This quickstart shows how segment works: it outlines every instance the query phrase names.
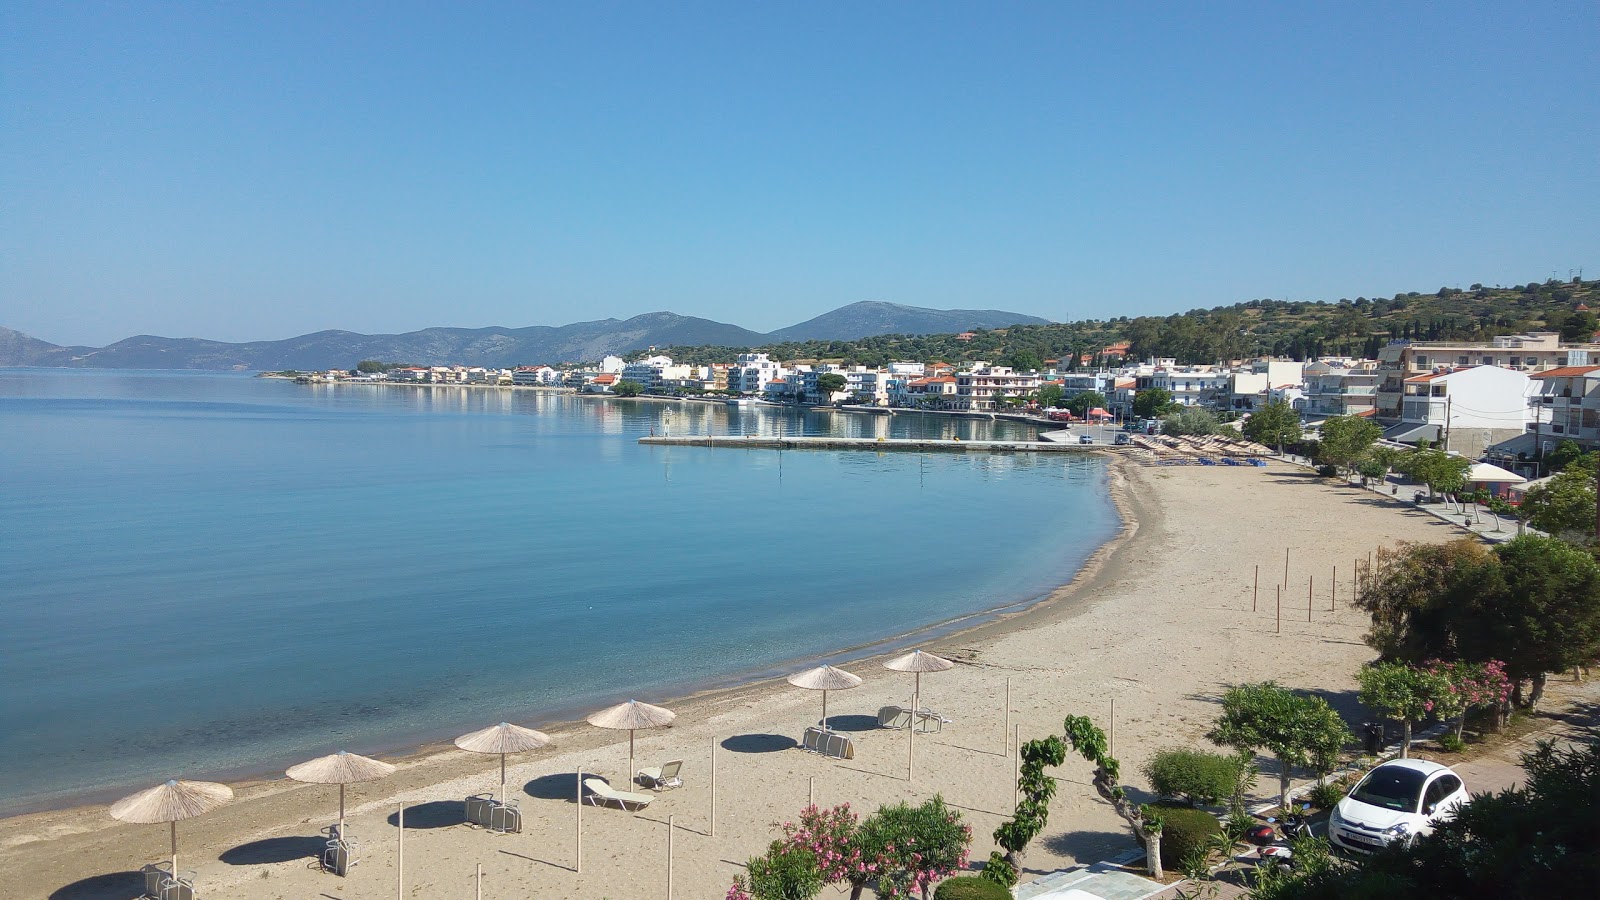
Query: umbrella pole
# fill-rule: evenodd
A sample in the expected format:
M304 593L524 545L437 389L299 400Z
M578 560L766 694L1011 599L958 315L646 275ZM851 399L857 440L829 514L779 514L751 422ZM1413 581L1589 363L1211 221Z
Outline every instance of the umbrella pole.
M506 799L506 754L502 753L500 755L501 805L505 807Z
M828 730L826 702L827 700L827 690L823 690L822 695L822 727L825 734Z
M635 731L630 728L630 776L627 790L633 790L635 778Z
M172 876L175 880L179 878L178 865L178 858L176 820L174 820L170 823L171 829L171 854Z
M339 829L338 840L343 841L343 831L345 819L345 786L342 782L339 786L340 797L339 806Z

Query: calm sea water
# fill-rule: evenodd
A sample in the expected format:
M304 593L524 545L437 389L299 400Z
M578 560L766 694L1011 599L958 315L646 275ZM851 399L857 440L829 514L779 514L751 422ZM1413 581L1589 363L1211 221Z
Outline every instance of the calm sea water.
M1005 423L596 400L542 392L301 385L240 375L0 369L0 811L14 812L173 777L263 771L338 748L375 752L507 720L541 721L628 697L658 700L693 688L794 665L974 613L1033 599L1066 580L1118 526L1098 461L1052 457L748 451L638 446L636 437L658 431L988 437L1021 437Z

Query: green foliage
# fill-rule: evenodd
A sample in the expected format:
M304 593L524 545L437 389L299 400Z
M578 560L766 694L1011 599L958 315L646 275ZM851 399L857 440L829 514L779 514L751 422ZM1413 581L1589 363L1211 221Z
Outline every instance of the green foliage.
M1438 737L1437 742L1443 751L1451 753L1459 753L1466 749L1466 744L1465 740L1453 731L1447 731Z
M1420 664L1433 659L1458 659L1461 612L1476 604L1478 597L1501 589L1497 557L1478 540L1464 539L1444 544L1400 544L1397 548L1380 548L1374 573L1358 594L1356 605L1370 614L1371 625L1364 639L1386 660Z
M1239 777L1239 770L1244 761L1236 754L1223 754L1188 748L1171 748L1159 752L1146 763L1142 770L1157 794L1167 797L1181 799L1192 805L1199 804L1212 805L1232 796Z
M1594 539L1596 524L1596 507L1595 482L1592 474L1579 467L1560 472L1551 480L1528 491L1518 513L1533 527L1552 535L1577 543L1591 543Z
M1047 826L1050 801L1056 792L1057 782L1045 773L1046 766L1060 766L1066 758L1066 747L1060 738L1052 735L1046 738L1029 741L1019 748L1022 763L1018 784L1021 796L1011 819L997 827L993 834L995 842L1006 851L1005 861L1014 867L1025 847Z
M1600 742L1558 750L1544 742L1523 757L1527 785L1477 797L1434 826L1433 833L1373 855L1361 868L1341 865L1294 847L1299 870L1262 879L1250 896L1259 900L1373 900L1396 897L1472 898L1479 897L1579 897L1592 895L1600 879L1600 845L1593 825L1595 805L1600 801Z
M1331 781L1313 786L1307 794L1306 799L1313 807L1324 810L1331 809L1348 794L1348 785L1341 781Z
M1442 675L1400 663L1377 662L1363 666L1358 675L1360 687L1359 699L1364 704L1390 718L1410 722L1420 721L1429 715L1440 698L1449 694L1450 686L1448 679Z
M643 391L643 387L640 383L626 379L620 379L612 386L612 393L620 397L629 398L639 396Z
M1323 421L1320 431L1318 461L1353 472L1356 463L1365 456L1371 447L1382 436L1382 429L1369 418L1357 416L1333 416Z
M1060 384L1049 383L1041 387L1034 398L1041 408L1058 408L1064 406L1064 391Z
M846 388L848 381L845 376L836 372L827 372L817 376L817 390L825 398Z
M1514 679L1543 677L1546 673L1562 672L1600 657L1600 567L1588 552L1553 538L1525 535L1494 548L1500 563L1505 590L1497 596L1480 597L1473 616L1471 647L1478 652L1471 659L1498 658L1505 661L1507 673Z
M904 803L883 807L861 823L852 841L864 858L876 863L875 880L871 882L880 898L909 897L965 866L971 829L962 823L960 813L950 808L937 796L914 808Z
M1454 456L1437 449L1420 448L1400 456L1396 463L1397 469L1411 478L1428 486L1431 493L1458 493L1465 485L1465 477L1471 466L1471 461L1461 456Z
M1212 742L1244 752L1259 749L1269 750L1279 762L1280 800L1286 807L1292 766L1309 766L1320 772L1331 771L1343 746L1352 739L1348 727L1322 698L1298 694L1269 682L1235 686L1223 696L1223 711L1207 736Z
M1186 857L1197 850L1205 853L1213 837L1223 834L1221 825L1215 816L1202 810L1183 807L1158 807L1159 815L1162 821L1161 855L1163 868L1179 869Z
M1339 476L1339 470L1336 466L1329 464L1325 464L1317 467L1317 473L1320 477L1329 478L1334 478Z
M1007 860L999 851L992 851L979 877L1008 890L1017 883L1019 876L1019 869Z
M934 900L1011 900L1012 895L1007 888L991 880L975 876L956 876L940 883L934 893Z
M1574 441L1570 439L1563 439L1556 446L1544 459L1544 464L1550 472L1560 472L1564 470L1583 456L1582 448Z
M783 841L773 841L764 855L750 858L747 863L747 876L735 880L736 888L747 891L751 900L810 900L820 894L825 884L815 856L811 851Z
M1018 349L1007 354L1001 359L1001 364L1010 367L1019 372L1033 372L1041 370L1044 366L1042 358L1035 352L1025 349Z
M1219 421L1216 415L1209 410L1196 407L1183 407L1162 417L1162 433L1170 435L1184 435L1203 436L1217 433L1219 429Z
M1263 445L1277 447L1295 443L1302 439L1303 431L1299 414L1288 401L1273 400L1251 414L1242 427L1244 436Z
M1106 408L1107 400L1104 395L1096 391L1087 391L1070 397L1066 402L1066 408L1080 418L1085 418L1090 410L1096 408Z
M1131 408L1135 416L1142 418L1154 418L1174 411L1178 406L1173 403L1171 392L1163 388L1154 387L1136 392Z
M392 363L388 363L377 360L363 360L357 363L356 370L361 373L372 374L386 372L396 368L399 364Z

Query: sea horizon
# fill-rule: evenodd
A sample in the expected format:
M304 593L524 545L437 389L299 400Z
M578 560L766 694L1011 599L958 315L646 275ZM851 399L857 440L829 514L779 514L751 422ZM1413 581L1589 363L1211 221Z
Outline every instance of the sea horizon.
M306 386L230 373L0 369L0 407L16 425L0 441L0 458L23 486L0 505L0 560L19 577L0 609L15 627L5 639L3 704L21 726L3 738L3 817L97 801L168 776L254 778L323 751L409 752L493 721L562 722L627 695L666 700L779 676L790 664L873 655L1034 603L1070 579L1121 524L1105 492L1105 462L1092 458L753 451L640 447L635 439L664 424L678 432L1018 438L1032 432L1005 422L589 400L535 391L397 391L365 386ZM87 717L99 712L100 744L83 745ZM41 748L77 736L70 753L42 754ZM112 687L102 661L124 653ZM607 641L649 651L633 662ZM194 649L183 635L206 634L207 650ZM549 683L568 668L576 674L558 691Z

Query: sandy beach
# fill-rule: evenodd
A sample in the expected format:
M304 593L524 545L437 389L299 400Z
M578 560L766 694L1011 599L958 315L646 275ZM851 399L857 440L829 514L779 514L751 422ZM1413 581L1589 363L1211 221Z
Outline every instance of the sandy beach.
M1115 701L1115 750L1131 787L1143 787L1139 765L1163 746L1201 743L1221 692L1236 682L1265 679L1324 692L1336 706L1354 716L1355 669L1373 655L1361 641L1365 617L1349 608L1351 561L1394 539L1445 540L1458 534L1452 526L1391 501L1275 463L1268 468L1119 466L1112 481L1127 524L1121 536L1099 552L1074 582L1030 610L926 645L961 665L923 678L923 701L953 721L939 734L915 735L915 779L907 781L907 733L874 728L879 706L910 701L913 680L866 659L844 666L867 680L859 689L829 694L831 722L854 738L856 758L834 762L796 749L794 740L820 713L820 697L779 680L677 700L675 727L638 733L640 766L682 757L684 784L639 813L584 807L582 874L575 870L575 771L599 772L621 787L627 778L627 736L582 725L549 726L556 746L510 759L509 778L524 814L524 833L499 837L461 825L462 797L498 787L497 759L434 746L397 760L397 775L350 789L350 831L362 842L359 866L344 880L316 871L317 832L336 815L337 789L278 780L238 784L235 803L179 826L183 869L194 869L206 898L382 898L397 894L395 808L406 803L405 897L472 897L475 866L482 864L484 898L667 897L667 844L672 823L674 897L721 897L742 861L774 838L772 823L794 817L812 791L818 804L848 803L866 813L882 804L942 794L974 826L973 861L994 849L990 834L1013 804L1013 761L1003 702L1008 678L1013 721L1025 740L1057 730L1066 714L1089 714L1105 727ZM0 865L12 896L58 900L133 897L139 890L135 870L167 854L167 828L118 824L98 805L0 820ZM1024 879L1079 861L1096 860L1134 846L1124 826L1087 786L1087 764L1068 760L1046 834L1029 849ZM1290 557L1280 634L1276 634L1275 607L1287 549ZM710 834L712 748L717 768L715 836ZM1260 566L1259 607L1251 613L1253 572ZM1314 579L1308 623L1308 578Z

